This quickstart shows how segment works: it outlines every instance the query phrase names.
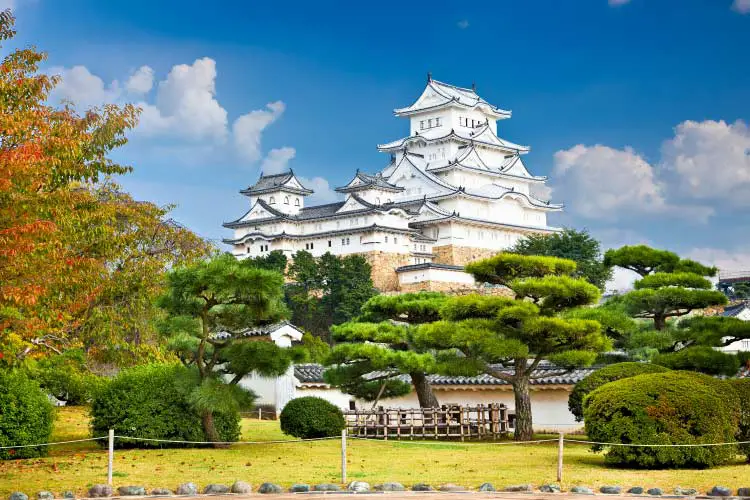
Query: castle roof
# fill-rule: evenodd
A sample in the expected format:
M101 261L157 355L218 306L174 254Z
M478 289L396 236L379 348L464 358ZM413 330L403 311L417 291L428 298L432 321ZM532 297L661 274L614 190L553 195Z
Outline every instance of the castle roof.
M280 191L290 192L302 195L308 195L313 193L314 191L304 187L291 169L289 171L278 174L266 175L262 173L257 182L253 185L239 192L242 194L250 196Z
M380 225L375 223L370 225L357 227L353 227L315 233L295 234L283 231L279 233L272 234L268 234L258 231L248 233L239 238L234 239L226 238L222 240L226 244L241 244L250 239L262 239L266 240L283 239L287 239L306 240L319 237L335 236L377 231L384 231L392 233L397 233L412 237L413 239L423 241L436 241L433 239L425 236L413 229L409 228L403 228Z
M395 192L404 191L403 187L397 186L390 183L380 174L370 175L357 170L354 178L344 186L335 189L337 192L348 193L359 191L366 189L375 188L382 190Z
M544 176L534 176L529 173L522 161L519 154L513 154L506 156L501 164L496 166L488 164L482 157L481 152L477 150L475 142L471 144L462 146L463 151L458 154L455 160L439 160L432 162L427 166L427 170L431 172L440 172L458 169L496 176L528 181L531 182L544 182L548 178Z
M493 132L486 122L479 127L472 129L465 129L461 128L457 130L453 129L447 133L438 128L422 131L418 131L413 135L383 144L377 146L378 150L382 152L394 152L403 149L411 143L422 140L428 143L450 140L455 140L462 143L470 145L475 144L499 149L513 153L524 154L531 149L527 146L523 146L500 138Z
M511 117L511 111L501 109L489 103L478 95L474 88L468 88L460 87L434 80L430 77L425 88L419 98L410 106L395 109L394 113L398 116L406 116L448 106L456 106L466 108L481 107L486 113L498 118L507 118Z

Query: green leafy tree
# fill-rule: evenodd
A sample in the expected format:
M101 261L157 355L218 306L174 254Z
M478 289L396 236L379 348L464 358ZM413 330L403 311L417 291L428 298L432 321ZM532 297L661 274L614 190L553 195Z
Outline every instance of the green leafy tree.
M615 299L631 317L652 320L656 330L660 331L665 330L669 319L687 315L696 310L712 306L725 304L728 300L721 292L712 289L711 282L704 277L716 275L716 268L708 267L688 259L682 259L675 253L663 250L653 249L645 245L625 246L619 249L606 251L604 260L605 264L632 270L642 277L635 282L635 289Z
M426 375L438 371L438 353L431 348L421 349L413 343L417 325L439 320L439 312L446 299L444 295L432 292L422 292L390 296L374 296L362 306L362 314L356 320L332 327L335 339L341 343L335 346L326 361L328 368L325 373L325 379L345 392L366 400L376 401L382 397L392 397L408 393L413 386L421 407L426 408L439 406ZM409 378L411 384L403 381L404 376Z
M580 231L566 227L562 232L549 234L530 234L520 240L507 251L523 255L532 255L558 257L575 261L577 266L572 276L585 279L592 284L596 285L600 290L604 290L606 283L612 278L612 268L604 264L599 241L592 237L587 230Z
M267 254L255 257L250 257L245 260L252 262L252 266L261 269L265 269L278 272L278 273L285 274L288 262L286 255L281 250L274 250Z
M318 258L305 251L297 251L288 270L288 276L292 283L286 286L286 301L291 313L291 322L314 335L330 340L330 327L350 320L358 314L362 306L368 299L376 294L371 278L371 267L363 257L358 255L337 256L327 253Z
M457 350L460 354L460 363L449 362L438 367L443 373L468 374L486 373L510 383L514 391L516 418L515 439L530 440L533 436L530 390L530 383L538 374L537 369L544 359L560 367L561 375L573 368L590 364L595 360L597 353L606 350L610 344L599 321L564 315L577 308L595 303L599 297L599 289L583 279L570 277L577 269L574 261L554 257L534 256L501 253L494 257L466 265L466 270L478 280L507 285L515 294L515 298L471 295L447 299L441 310L442 320L421 326L415 337L415 344L422 349Z
M302 359L301 350L280 348L272 342L253 340L241 335L248 329L281 320L286 313L283 301L283 276L276 272L254 267L252 261L238 261L228 253L213 259L173 270L168 277L168 292L159 303L170 314L163 331L169 335L169 346L185 365L197 367L201 382L193 391L189 399L201 415L204 431L211 441L219 441L213 418L214 411L247 406L251 401L251 396L238 385L242 378L252 373L268 376L279 376L286 372L291 363Z

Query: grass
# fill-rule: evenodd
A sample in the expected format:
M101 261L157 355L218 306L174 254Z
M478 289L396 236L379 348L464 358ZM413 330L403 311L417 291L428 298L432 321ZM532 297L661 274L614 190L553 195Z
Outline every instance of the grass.
M245 480L256 486L263 481L271 481L286 486L296 483L340 482L340 443L336 440L304 443L235 445L228 449L181 449L115 450L114 486L137 485L174 488L181 482L193 481L202 486L210 482L230 484L236 480ZM521 445L499 445L488 443L460 443L382 442L349 440L347 458L349 479L365 480L373 484L385 481L397 481L409 485L419 482L438 484L450 482L475 488L487 480L498 486L526 483L537 485L556 480L557 444L553 443ZM0 496L6 497L12 491L19 490L31 495L42 489L59 493L67 489L82 494L93 484L106 482L107 453L94 442L54 446L47 458L0 461ZM750 486L750 466L739 459L733 464L708 470L672 470L646 471L617 469L606 466L601 455L592 453L583 445L570 444L565 447L563 490L579 484L597 487L603 484L654 486L670 491L678 485L706 490L717 484L733 487ZM52 441L88 438L88 416L84 408L60 408ZM241 439L248 441L268 441L288 438L281 433L277 422L244 419Z

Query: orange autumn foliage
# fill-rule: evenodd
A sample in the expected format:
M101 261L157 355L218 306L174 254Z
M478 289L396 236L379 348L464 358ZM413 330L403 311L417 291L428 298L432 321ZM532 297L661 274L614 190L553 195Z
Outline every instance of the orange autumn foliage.
M72 107L54 108L46 100L59 79L39 72L39 65L45 56L31 47L4 54L0 67L0 350L2 362L78 347L95 350L111 344L142 341L142 334L153 327L146 324L153 300L163 287L164 270L185 259L199 258L210 252L208 245L186 229L164 220L169 209L134 200L111 182L110 176L128 173L132 168L114 163L108 153L126 143L125 132L136 125L139 110L131 105L107 105L78 114ZM0 13L0 48L15 35L13 14L8 11Z

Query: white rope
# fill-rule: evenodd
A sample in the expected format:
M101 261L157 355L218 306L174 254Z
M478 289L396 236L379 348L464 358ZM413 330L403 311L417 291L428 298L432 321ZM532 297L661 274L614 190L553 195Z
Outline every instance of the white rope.
M63 444L67 444L83 442L94 441L98 440L107 439L106 435L101 437L64 441L45 443L26 445L0 446L0 449L7 449L28 448L46 446L51 446Z
M161 442L166 443L189 444L199 444L230 445L268 444L287 444L308 442L339 439L341 437L330 437L288 440L253 441L220 442L208 441L191 441L175 440L148 438L131 437L129 436L115 435L114 437L119 439L135 441Z
M750 441L729 442L719 443L707 443L685 444L648 444L626 443L612 443L592 441L582 440L577 440L564 438L564 441L569 443L590 444L596 445L630 447L701 447L738 445L745 444L750 444Z

